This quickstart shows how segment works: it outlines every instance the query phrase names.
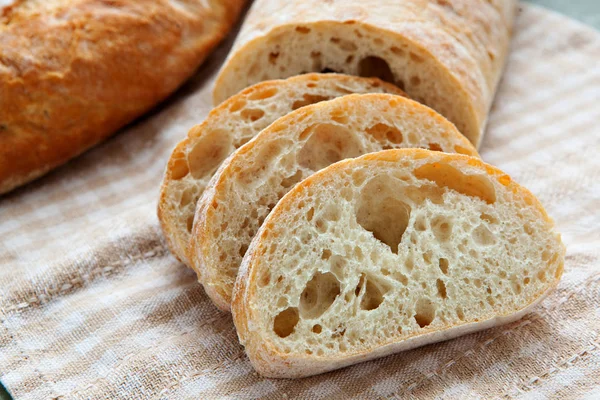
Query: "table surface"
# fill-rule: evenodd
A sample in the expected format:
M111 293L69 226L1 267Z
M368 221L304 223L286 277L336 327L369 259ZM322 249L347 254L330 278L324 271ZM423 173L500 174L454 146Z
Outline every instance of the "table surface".
M571 0L567 1L563 0L525 0L528 2L549 8L569 16L592 26L600 30L600 1L596 0ZM4 389L0 382L0 400L9 400L12 398Z

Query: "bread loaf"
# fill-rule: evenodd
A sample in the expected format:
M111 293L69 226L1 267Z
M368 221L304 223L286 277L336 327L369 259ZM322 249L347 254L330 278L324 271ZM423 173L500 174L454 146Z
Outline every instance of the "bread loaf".
M300 377L319 373L516 320L528 312L556 286L563 271L565 249L550 219L537 199L503 172L472 157L415 149L384 151L337 163L313 175L294 187L275 207L252 242L243 262L235 285L232 310L239 337L253 365L260 374L271 377Z
M255 0L230 54L217 79L214 91L214 102L218 103L247 86L262 80L287 77L305 72L329 70L363 76L376 76L395 84L406 91L409 96L435 109L451 121L476 147L480 144L487 117L508 51L516 0L336 0L324 2L319 0L287 1L282 0Z
M208 2L201 0L176 1L160 0L57 0L53 1L15 1L0 7L0 193L6 192L43 174L96 144L161 101L193 73L210 51L226 34L238 16L244 0L217 0Z
M179 260L189 265L187 251L197 201L216 169L229 154L252 138L276 119L300 107L351 93L364 93L377 92L403 95L402 91L394 86L376 79L334 74L307 74L287 79L264 82L251 87L232 97L214 109L203 123L192 128L185 139L176 146L170 157L163 180L158 207L158 214L164 234L171 250Z
M457 130L451 123L429 108L409 99L389 94L355 94L304 107L277 120L226 160L208 185L198 204L190 247L190 261L194 266L207 293L219 308L229 310L232 289L241 260L252 238L269 212L281 197L297 183L311 174L339 160L389 148L422 147L443 151L477 155L475 148Z

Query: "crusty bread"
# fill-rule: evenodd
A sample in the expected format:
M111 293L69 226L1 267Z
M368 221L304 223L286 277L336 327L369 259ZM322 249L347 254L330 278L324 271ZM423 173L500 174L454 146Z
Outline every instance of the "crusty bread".
M26 1L20 0L0 7L0 193L6 192L43 174L96 144L161 101L191 75L211 50L226 34L236 19L245 0L219 0L207 2L203 0L174 1L164 0L74 0Z
M189 265L187 251L197 201L216 169L229 154L252 138L276 119L300 107L351 93L367 93L376 92L403 95L402 91L393 85L381 81L375 78L363 78L338 74L316 74L312 73L287 79L263 82L246 89L221 104L211 112L203 123L192 128L185 139L176 146L170 157L163 180L158 207L158 214L164 234L171 250L179 260Z
M320 0L289 1L285 0L256 0L253 5L230 54L217 79L214 91L214 101L218 103L244 87L262 80L285 77L308 71L320 71L325 69L362 76L376 76L395 83L411 97L435 109L455 124L476 146L480 144L487 117L507 54L517 0L340 0L324 2Z
M389 148L424 147L442 151L478 155L475 149L451 123L429 108L409 99L387 94L363 94L346 96L302 108L279 119L228 158L212 179L198 203L190 247L190 261L194 266L207 293L219 308L229 310L232 289L241 260L252 238L269 212L281 197L298 182L313 173L339 160Z
M557 284L562 273L565 249L542 205L531 193L511 180L509 176L473 157L414 149L384 151L337 163L302 181L277 204L254 239L244 259L235 285L232 311L239 338L256 370L268 377L300 377L319 373L516 320L529 311Z

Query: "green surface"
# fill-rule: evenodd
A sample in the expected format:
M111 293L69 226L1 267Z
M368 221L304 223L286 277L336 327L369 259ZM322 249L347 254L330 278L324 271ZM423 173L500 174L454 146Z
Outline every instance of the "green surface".
M600 0L526 0L527 2L539 5L560 12L590 25L600 30ZM0 383L0 400L11 400L11 397Z
M11 400L11 397L4 387L0 384L0 400Z
M600 30L600 0L525 0L527 2L539 5L559 12L581 21L594 27Z

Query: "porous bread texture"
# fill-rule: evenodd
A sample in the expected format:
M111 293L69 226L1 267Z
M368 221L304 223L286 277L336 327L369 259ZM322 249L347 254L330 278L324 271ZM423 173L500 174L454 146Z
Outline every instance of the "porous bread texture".
M384 151L337 163L302 181L278 203L252 242L237 277L232 306L233 317L240 340L257 372L270 377L300 377L319 373L515 320L524 315L557 284L563 271L565 249L542 205L529 191L515 183L503 172L472 157L413 149Z
M487 117L508 51L516 0L490 2L479 0L350 0L326 2L315 0L292 2L281 0L256 0L230 54L217 79L213 95L216 104L244 87L262 80L285 77L309 71L329 70L363 76L375 76L396 84L408 93L410 97L432 107L454 123L476 147L480 144Z
M90 148L162 101L196 71L199 65L226 34L237 18L246 0L126 1L82 0L22 0L12 2L0 1L0 195L36 178Z
M431 109L412 100L389 94L355 94L305 107L280 118L227 159L208 185L207 189L198 203L190 246L190 258L208 295L220 309L229 310L232 290L238 268L252 238L276 202L297 183L315 172L339 160L389 148L421 147L448 152L457 152L477 156L476 150L454 125Z
M170 249L179 260L188 265L188 247L197 202L212 175L221 163L229 154L252 138L276 119L300 107L351 93L388 93L404 95L402 91L395 86L375 78L363 78L339 74L320 74L312 73L281 80L276 80L259 83L235 95L211 111L203 123L195 126L189 131L187 137L176 146L169 159L163 179L158 206L158 215L162 229Z

